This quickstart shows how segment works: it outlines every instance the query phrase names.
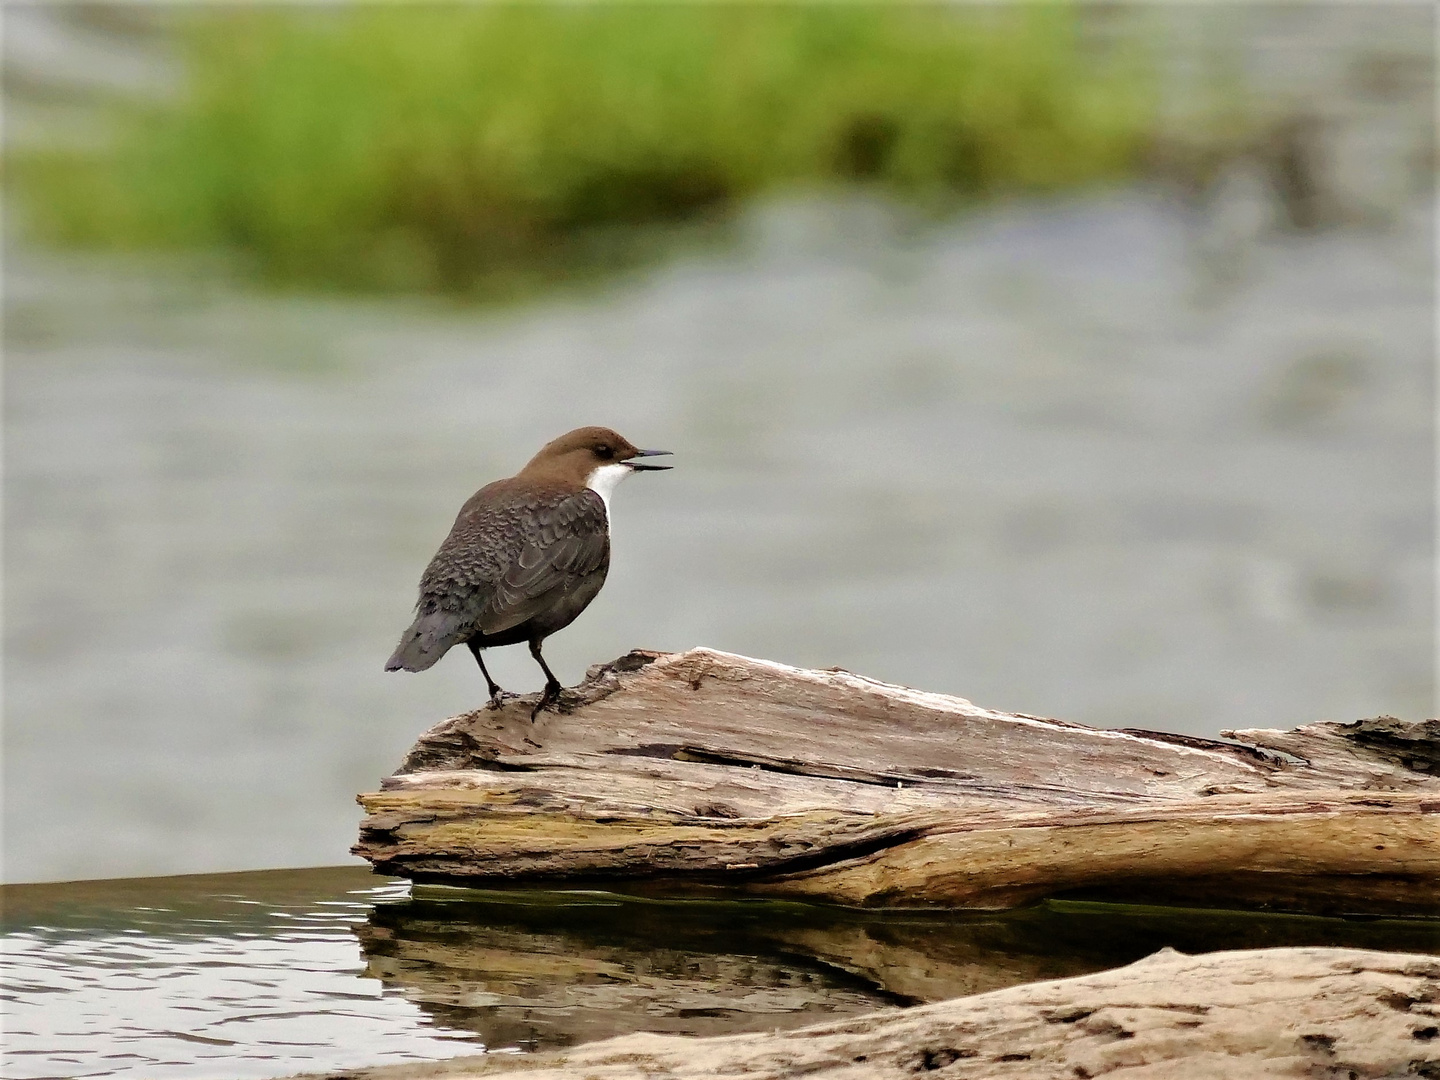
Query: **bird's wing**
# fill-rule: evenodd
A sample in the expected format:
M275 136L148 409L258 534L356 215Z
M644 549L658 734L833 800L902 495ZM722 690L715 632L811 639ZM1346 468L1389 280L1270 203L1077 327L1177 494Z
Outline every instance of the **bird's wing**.
M602 499L592 491L561 490L537 494L533 490L511 498L507 491L472 500L461 512L449 536L430 565L421 584L422 608L429 597L484 634L494 635L521 624L545 610L587 578L608 568L608 527Z
M602 498L587 489L546 507L528 519L523 542L496 585L488 608L481 618L480 629L487 634L497 634L523 623L555 605L565 594L573 591L593 575L608 570L609 548L608 527Z

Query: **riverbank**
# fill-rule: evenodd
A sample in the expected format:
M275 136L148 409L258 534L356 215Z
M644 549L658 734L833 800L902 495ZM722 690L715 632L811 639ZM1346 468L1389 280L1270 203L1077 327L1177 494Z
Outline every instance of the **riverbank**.
M468 301L513 298L608 276L725 239L730 212L753 199L860 188L936 216L1001 199L1160 179L1203 203L1225 198L1236 182L1267 188L1286 227L1307 230L1343 222L1388 220L1433 183L1434 14L1422 6L1332 5L1299 9L1125 6L670 8L528 6L408 11L363 6L308 9L149 11L87 8L14 16L7 44L6 184L32 239L91 249L222 251L245 278L308 291L437 292Z
M224 250L264 281L289 286L455 294L493 299L537 285L633 264L654 245L645 227L711 220L754 196L856 183L938 209L999 196L1071 190L1134 176L1153 126L1155 101L1139 41L1088 35L1080 9L1055 5L981 9L889 6L787 7L484 6L418 10L360 6L321 9L191 10L153 20L185 72L177 93L138 104L117 97L106 109L113 134L91 150L27 148L7 156L7 177L20 195L34 236L48 243L126 250Z

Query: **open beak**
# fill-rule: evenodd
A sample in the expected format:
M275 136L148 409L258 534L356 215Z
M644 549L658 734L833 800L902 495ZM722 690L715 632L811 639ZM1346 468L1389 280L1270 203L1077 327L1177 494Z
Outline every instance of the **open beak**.
M672 452L660 450L638 450L632 457L623 462L635 471L661 471L670 469L674 466L666 465L644 464L636 462L634 458L661 456L669 456Z

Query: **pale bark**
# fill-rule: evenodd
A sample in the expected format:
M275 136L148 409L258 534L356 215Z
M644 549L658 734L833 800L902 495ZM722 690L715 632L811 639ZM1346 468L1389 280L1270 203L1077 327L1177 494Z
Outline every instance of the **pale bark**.
M840 671L808 671L703 649L676 654L634 653L593 671L559 711L530 720L531 697L450 719L425 734L381 791L359 797L368 812L355 851L389 874L462 883L595 882L668 891L717 884L765 894L874 906L1006 907L1054 894L1270 906L1327 912L1440 913L1440 721L1406 724L1389 718L1278 731L1233 731L1228 742L1133 730L1102 730L1050 719L989 711L959 699L883 684Z

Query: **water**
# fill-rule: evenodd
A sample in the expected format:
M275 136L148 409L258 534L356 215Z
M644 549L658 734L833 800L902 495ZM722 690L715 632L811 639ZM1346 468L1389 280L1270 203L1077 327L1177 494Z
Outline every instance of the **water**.
M418 575L463 500L481 483L516 470L544 440L580 423L610 423L639 444L675 450L675 471L636 479L617 491L613 567L604 593L576 624L546 643L551 665L566 682L633 647L711 646L807 666L836 666L1001 708L1091 723L1193 732L1434 712L1434 223L1415 165L1431 131L1433 19L1422 6L1371 19L1360 4L1308 9L1236 8L1242 60L1278 86L1267 108L1303 99L1327 116L1337 217L1322 229L1288 230L1252 159L1238 161L1205 200L1147 187L990 207L944 222L923 222L868 198L798 194L750 209L725 235L623 280L504 311L253 294L208 264L66 256L6 247L4 876L10 882L337 863L356 835L355 792L374 789L425 727L479 703L485 686L464 654L413 678L380 671L408 617ZM507 689L538 690L539 669L514 649L496 653L490 670Z
M308 1066L337 1067L456 1054L458 1036L422 1023L415 1007L366 977L352 927L379 903L405 897L404 885L382 883L358 869L335 871L248 874L153 881L84 882L62 886L7 887L4 893L5 1028L4 1075L8 1078L119 1076L174 1077L271 1076Z
M179 1078L262 1077L482 1053L550 1049L639 1030L708 1035L797 1027L826 1018L992 990L1026 981L1077 975L1133 961L1167 944L1189 952L1273 945L1328 944L1422 952L1440 950L1440 922L1396 920L1359 921L1058 903L1002 914L911 915L725 899L661 902L596 893L475 892L420 888L346 868L4 887L2 920L5 973L3 1075L9 1080L94 1077Z
M918 235L880 206L799 203L765 208L731 251L696 255L609 292L483 315L395 305L303 302L21 252L11 259L6 337L6 875L17 880L335 862L355 836L354 792L372 789L425 727L478 703L485 687L463 654L413 678L380 671L408 615L419 573L465 496L487 479L514 471L544 439L584 422L609 422L638 443L676 450L675 471L634 479L615 494L614 567L600 599L546 651L564 681L633 647L711 646L807 666L833 665L1002 708L1093 723L1195 732L1432 712L1432 288L1425 216L1392 231L1278 237L1249 247L1245 286L1199 300L1192 222L1162 195L1130 194L994 211ZM490 670L507 689L537 690L540 674L523 650L502 650Z

